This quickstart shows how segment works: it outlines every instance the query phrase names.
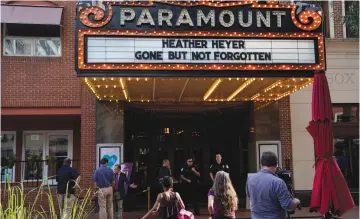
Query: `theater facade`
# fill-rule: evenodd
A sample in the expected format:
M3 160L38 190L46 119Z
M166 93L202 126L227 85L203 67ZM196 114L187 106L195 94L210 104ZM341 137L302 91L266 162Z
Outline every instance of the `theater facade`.
M314 73L326 71L326 59L322 12L320 7L307 4L280 4L276 1L238 1L234 2L200 1L127 1L121 2L105 2L101 7L78 4L75 37L76 58L75 67L78 77L96 99L96 146L94 150L96 162L106 154L116 162L130 162L148 185L156 185L157 170L164 158L171 159L174 178L180 181L180 170L188 156L193 156L202 173L205 194L210 183L208 171L216 153L221 153L231 169L232 177L241 198L245 200L244 186L249 173L255 172L260 168L259 159L263 151L270 150L278 154L281 166L292 171L292 161L289 99L289 95L312 84Z
M10 174L12 182L23 182L25 187L37 187L46 178L53 179L64 158L73 158L73 165L81 174L81 188L90 188L92 176L100 158L106 156L111 160L111 165L120 162L134 166L132 175L140 178L144 186L156 184L156 171L165 157L172 161L172 172L176 180L180 181L180 169L188 156L194 156L201 172L204 198L211 183L208 174L210 164L215 161L215 153L221 153L225 162L230 166L231 174L241 201L241 206L245 207L245 195L244 188L247 177L259 169L259 159L262 151L271 150L278 154L281 166L292 171L295 191L306 207L311 195L315 160L313 139L306 130L311 118L312 87L316 74L325 70L334 104L334 137L347 146L341 146L338 155L349 160L343 171L349 186L358 194L358 101L358 42L344 39L346 34L340 21L347 2L334 1L333 8L326 2L318 2L322 8L306 3L290 4L274 1L123 1L110 2L95 1L5 1L1 6L2 43L1 114L1 182L4 186L5 173ZM9 169L7 159L13 155L16 159L15 165ZM147 203L145 196L138 195L138 202ZM30 160L37 159L37 165L30 165ZM35 200L30 194L28 201ZM56 160L49 163L49 157ZM51 186L57 183L50 180Z

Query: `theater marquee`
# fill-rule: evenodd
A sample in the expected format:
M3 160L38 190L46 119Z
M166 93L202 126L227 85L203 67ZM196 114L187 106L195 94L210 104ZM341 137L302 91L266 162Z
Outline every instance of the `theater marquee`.
M184 39L164 38L132 38L114 37L110 38L98 37L88 37L87 46L87 63L189 63L214 63L219 64L230 63L237 64L241 63L246 64L263 64L282 63L313 64L316 62L314 44L313 40L292 40L270 39L266 40L248 39L202 39L188 38Z
M324 41L322 33L322 21L320 9L308 8L303 5L285 5L270 1L266 3L259 3L255 1L222 2L200 1L196 2L180 1L155 1L143 2L134 1L130 2L105 2L105 10L98 7L88 7L80 10L77 25L77 53L78 57L77 68L79 75L89 76L93 74L103 74L120 75L130 74L140 76L152 71L152 75L162 75L170 70L174 75L192 76L207 75L236 75L255 71L260 75L270 72L311 72L325 69Z

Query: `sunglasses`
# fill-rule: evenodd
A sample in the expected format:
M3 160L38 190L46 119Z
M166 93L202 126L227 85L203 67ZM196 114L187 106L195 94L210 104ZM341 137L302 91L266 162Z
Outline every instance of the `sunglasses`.
M192 163L194 161L190 160L192 161L188 161L186 162Z

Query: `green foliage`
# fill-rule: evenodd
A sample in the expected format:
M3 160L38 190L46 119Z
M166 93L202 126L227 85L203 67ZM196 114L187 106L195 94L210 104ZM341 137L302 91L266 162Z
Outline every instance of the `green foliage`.
M346 26L347 31L347 35L351 35L349 36L352 37L359 38L359 1L345 1L345 16L342 17L342 24ZM334 5L335 1L332 1L330 4L331 7L334 8ZM329 15L332 17L334 16L334 13L333 13Z
M352 36L358 38L359 38L359 2L357 1L350 1L346 3L346 5L348 10L346 11L345 16L343 16L342 22L345 26L346 25L348 33Z
M47 155L45 159L45 161L56 161L56 157L55 156L51 156Z
M37 154L33 153L35 154L29 154L27 158L26 157L27 161L36 162L41 161L42 154L41 156L41 154Z
M13 168L16 162L16 155L14 154L11 155L6 157L6 161L7 159L8 165L6 167L11 169L12 168Z
M56 206L57 201L53 200L53 196L51 188L48 183L44 184L44 183L39 187L26 192L22 183L18 186L13 186L9 184L6 185L6 189L2 191L4 196L2 198L2 202L0 208L0 218L13 219L34 219L32 218L41 219L87 219L92 211L91 204L91 199L92 195L91 188L84 191L80 190L80 194L85 194L84 198L80 199L76 196L71 214L72 215L66 215L58 216L59 212L60 206ZM45 211L43 207L39 202L41 199L44 203L43 196L45 196L46 200L49 204L49 210ZM35 199L29 200L29 197L35 193ZM67 203L67 198L65 198L64 202ZM46 178L45 182L49 181Z

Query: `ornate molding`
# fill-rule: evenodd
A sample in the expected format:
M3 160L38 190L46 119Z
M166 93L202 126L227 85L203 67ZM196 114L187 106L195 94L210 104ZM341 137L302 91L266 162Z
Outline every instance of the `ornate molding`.
M79 18L82 24L88 27L102 27L108 24L111 20L113 15L113 11L112 7L113 3L109 2L103 2L104 6L105 6L105 10L99 7L95 6L91 6L81 9L79 13ZM105 14L107 15L105 18Z
M322 18L319 12L312 10L308 9L302 10L301 8L298 8L302 6L296 5L298 6L293 7L292 12L291 10L291 15L293 23L300 29L307 31L315 30L316 29L320 26L322 22ZM297 15L296 11L299 11L298 9L300 9L300 14L299 12Z

